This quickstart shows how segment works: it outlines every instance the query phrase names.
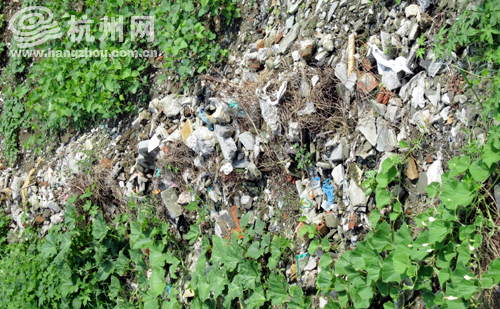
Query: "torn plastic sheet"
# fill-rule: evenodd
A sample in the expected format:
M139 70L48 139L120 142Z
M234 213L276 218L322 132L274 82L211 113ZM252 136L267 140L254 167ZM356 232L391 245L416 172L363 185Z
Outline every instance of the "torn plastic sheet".
M326 195L328 200L329 206L333 205L334 203L334 192L333 186L331 183L331 178L329 178L324 181L323 182L322 190Z
M407 63L407 58L400 56L393 60L387 60L383 52L374 44L368 43L371 49L371 51L377 62L378 66L378 72L381 76L385 72L389 71L393 71L396 73L403 71L409 74L413 74L413 72L408 68Z
M280 88L276 93L275 96L277 99L273 101L267 93L267 88L270 84L269 81L263 89L256 89L256 95L258 98L260 103L260 107L262 112L262 116L268 125L274 135L281 135L281 125L280 120L278 114L278 110L276 106L279 102L284 94L286 90L287 85L287 81L284 81Z

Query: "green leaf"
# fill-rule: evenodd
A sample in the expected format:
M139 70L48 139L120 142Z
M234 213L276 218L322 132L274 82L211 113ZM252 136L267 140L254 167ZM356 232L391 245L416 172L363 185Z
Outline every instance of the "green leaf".
M108 227L102 215L100 213L97 218L94 220L93 225L92 234L94 239L99 242L106 236L108 229Z
M186 236L186 239L188 239L190 244L193 244L201 235L198 225L194 224L190 226L190 230L188 232Z
M164 245L160 243L159 243L155 245L154 245L149 248L150 251L149 258L150 263L150 267L155 268L163 268L165 265L166 255L162 253L164 249Z
M109 290L112 297L117 297L119 292L122 290L121 285L119 279L115 276L113 275L111 278L111 283L109 286Z
M194 10L194 6L192 2L191 1L188 1L181 3L181 7L184 11L188 12L192 12Z
M319 267L322 268L322 269L327 267L330 266L333 261L333 260L328 252L324 254L320 257Z
M318 273L317 279L317 283L316 281L317 288L323 291L323 293L328 294L329 292L332 288L334 282L334 278L329 271L327 271L324 269Z
M402 140L400 141L399 142L399 147L402 148L409 148L409 145L406 141Z
M149 282L151 292L155 297L161 295L164 291L166 287L166 283L163 279L165 276L165 269L163 268L156 268L158 269L153 269L153 271L150 278L150 284Z
M319 246L320 244L318 239L314 239L316 240L311 241L309 245L309 254L314 255L314 253Z
M222 271L220 270L213 269L208 273L207 277L210 284L212 288L211 292L213 292L213 298L216 299L220 295L221 295L225 288L229 283L227 277L224 277ZM225 272L224 275L226 275Z
M288 296L287 286L287 282L284 276L280 274L278 275L272 272L269 277L269 288L267 291L267 300L270 301L272 305L277 306L283 304L287 300Z
M236 268L238 264L243 258L242 254L242 250L238 244L236 236L233 233L231 241L228 248L227 247L224 263L225 269L226 267L228 271L232 271Z
M425 189L428 195L431 199L436 197L441 191L441 187L440 183L436 182L432 182L432 183L428 185Z
M262 249L260 249L260 242L258 241L253 241L253 242L248 249L245 255L245 257L249 257L254 259L258 259L261 255L262 256L264 250Z
M247 306L246 308L250 309L253 308L261 308L266 301L266 299L262 285L262 284L258 283L255 289L254 289L250 292L250 296L245 302Z
M253 260L249 260L245 259L239 263L238 267L240 282L245 289L255 289L255 283L260 281L261 273L259 269L259 264Z
M99 265L99 266L97 274L97 280L99 281L103 281L107 279L111 273L113 273L115 269L113 262L107 260L103 262Z
M73 229L74 229L76 222L76 211L75 207L71 204L70 206L69 203L64 214L64 221L66 225L70 230ZM77 197L75 196L74 196L75 198Z
M384 261L382 271L382 281L386 283L393 282L401 282L406 276L402 274L396 272L394 268L393 256L393 252L391 252L391 253Z
M115 267L118 275L123 276L129 269L130 262L128 258L127 259L123 253L123 248L119 253L119 255L116 261L115 262Z
M226 245L222 239L216 235L214 235L213 238L213 245L212 252L211 261L217 268L219 265L219 263L224 263L224 258L226 254Z
M40 248L40 252L41 252L44 258L50 258L54 256L58 251L57 245L58 241L57 236L53 234L50 234L45 237L45 241Z
M495 164L492 164L491 167L487 167L489 166L481 160L479 160L472 163L469 168L469 171L476 182L482 182L486 180L491 174L494 170L495 168Z
M243 289L240 283L236 282L236 280L232 280L234 281L230 283L228 287L228 292L226 296L224 298L224 302L223 304L225 308L230 308L232 300L236 298L242 298L243 296Z
M373 248L379 252L383 251L385 247L392 244L392 240L390 236L390 233L391 229L389 225L386 221L383 221L380 225L377 231L373 236L371 240L371 245L372 243Z
M386 206L391 202L391 199L387 191L385 186L383 187L377 187L375 194L375 199L376 205L378 209L381 209Z
M302 288L296 285L290 287L290 293L292 297L292 300L287 304L288 308L293 309L299 309L310 308L311 304L311 300L310 297L304 297Z
M323 251L328 252L330 248L330 243L327 237L324 237L321 242L321 247Z

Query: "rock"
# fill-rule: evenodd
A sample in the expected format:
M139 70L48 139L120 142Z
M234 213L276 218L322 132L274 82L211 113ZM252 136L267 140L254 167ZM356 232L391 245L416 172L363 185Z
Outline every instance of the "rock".
M169 188L161 192L161 197L164 204L172 218L176 218L183 214L183 207L177 203L178 197L178 196L174 188Z
M296 40L299 34L300 30L300 24L295 24L289 32L282 40L280 43L279 48L279 54L286 54L294 41Z
M181 111L182 107L179 103L178 95L176 94L171 94L159 101L158 105L162 108L163 108L163 113L168 117L175 117L179 115Z
M384 53L388 59L392 59L396 57L398 52L402 47L402 46L399 40L398 40L396 36L383 31L381 31L381 38L383 50ZM384 82L384 84L387 89L387 86Z
M215 130L215 134L218 142L221 148L224 158L228 161L232 161L236 154L238 149L235 142L234 141L231 137L223 137L220 131L219 130L219 126L216 126Z
M297 122L291 122L293 121L289 122L289 131L287 135L287 136L290 141L295 142L300 141L301 134L300 131L300 124Z
M291 29L292 28L294 24L295 16L293 15L291 16L287 19L285 23L286 23L286 27L287 29Z
M336 229L340 224L341 223L339 218L337 218L333 212L330 212L325 214L325 223L327 227L334 229Z
M417 192L422 195L426 195L427 194L426 189L429 183L428 181L427 174L426 172L423 172L419 174L419 178L416 187Z
M337 64L335 68L335 76L339 79L342 84L344 84L346 83L348 79L347 72L347 64L343 62L341 62Z
M22 178L15 176L14 175L10 188L12 191L13 195L13 199L16 199L18 195L19 197L20 191L24 183L24 181Z
M50 209L55 212L53 213L57 213L61 212L61 209L58 204L53 201L49 201L42 205L42 208L46 208Z
M364 192L362 188L359 187L353 179L351 179L349 184L348 191L351 206L354 207L361 207L366 206L367 197L366 197Z
M310 271L314 270L317 266L317 262L315 257L311 257L306 265L303 270L306 271Z
M345 179L344 174L344 168L342 164L339 164L333 169L331 175L335 184L338 186L340 186L343 180Z
M359 78L358 86L360 89L366 93L368 93L377 88L378 84L378 82L371 72L366 74L362 75L360 79Z
M339 144L333 148L330 156L329 159L332 162L342 161L348 157L349 149L347 145L347 141L344 137Z
M192 133L188 138L186 142L187 146L197 153L197 154L208 155L215 150L215 144L216 140L214 132L210 131L207 127L204 126L199 128L192 132Z
M353 92L355 89L357 77L357 74L354 72L349 75L347 82L345 84L346 88L351 92Z
M300 54L303 59L307 62L308 62L311 60L314 48L314 41L310 40L306 40L308 41L301 41L300 44Z
M251 197L247 195L243 195L240 200L241 203L244 208L249 209L252 207L252 202L253 202Z
M365 137L372 146L376 146L378 135L377 137L377 132L375 122L375 117L373 113L373 111L369 111L363 118L359 119L358 123L358 127L357 127L359 130Z
M218 125L218 133L223 137L228 138L226 137L230 137L234 134L234 130L231 126L227 125Z
M238 137L240 141L247 150L249 151L253 150L255 142L255 140L253 136L250 132L242 132Z
M257 60L260 61L261 64L264 64L266 61L269 55L269 48L262 48L258 50Z
M500 186L498 183L494 188L494 196L497 207L497 208L500 214Z
M183 141L184 141L185 145L187 142L187 140L192 133L193 132L190 119L189 121L188 119L184 124L182 128L180 133Z
M186 205L190 203L193 199L193 193L189 191L184 191L179 197L177 200L177 203L180 205Z
M333 14L338 6L339 1L336 1L332 3L329 10L327 18L327 22L330 22L331 18L332 18Z
M428 184L432 183L433 182L437 182L442 185L441 175L445 172L443 172L441 160L435 160L429 167L427 171Z
M159 146L160 142L156 134L148 141L148 153L150 153L155 150ZM110 159L109 161L109 165L111 165L111 161ZM111 168L111 166L110 167L107 168Z
M334 49L334 43L332 34L328 34L324 36L322 40L322 47L327 51L332 52Z
M405 8L405 13L407 18L414 16L416 16L420 15L421 11L419 6L414 4L410 5Z
M307 102L305 108L303 109L298 111L297 114L300 116L309 115L315 113L316 111L314 104L311 102Z
M50 221L51 213L52 212L48 209L45 209L42 214L45 221Z
M411 27L410 30L408 37L409 40L412 41L417 39L420 34L420 31L418 23L415 22Z
M415 161L412 157L409 157L407 165L406 173L407 177L411 180L414 180L418 178L419 176Z
M223 104L219 104L218 108L216 110L212 115L212 117L215 121L215 123L222 124L226 124L230 122L231 120L231 118L229 114L224 108Z
M445 63L445 62L440 59L436 60L422 60L420 61L420 65L425 68L428 75L432 77L435 77L440 70L444 67Z
M299 7L302 3L303 0L296 0L295 3L292 4L289 8L288 13L291 14L295 14L297 11Z
M385 88L389 91L391 91L400 87L401 86L401 82L399 76L399 74L393 71L383 71L382 74L382 82L385 86Z
M380 152L392 151L396 146L398 141L395 133L393 129L388 127L385 123L380 117L377 122L377 126L379 134L378 134L376 150Z
M56 214L52 216L51 216L50 220L53 225L56 225L62 222L63 220L63 219L60 214Z

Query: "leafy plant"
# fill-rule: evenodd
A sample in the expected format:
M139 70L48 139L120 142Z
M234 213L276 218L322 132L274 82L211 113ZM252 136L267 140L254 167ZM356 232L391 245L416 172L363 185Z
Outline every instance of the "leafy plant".
M425 45L425 38L424 34L420 34L422 35L417 39L418 46L419 44L419 48L416 52L416 57L422 59L423 59L424 56L426 52Z
M307 146L303 145L302 147L298 147L296 143L293 147L297 150L297 152L295 156L295 162L296 160L298 164L297 167L300 171L301 170L307 171L307 167L312 165L312 161L311 158L312 154L307 150Z

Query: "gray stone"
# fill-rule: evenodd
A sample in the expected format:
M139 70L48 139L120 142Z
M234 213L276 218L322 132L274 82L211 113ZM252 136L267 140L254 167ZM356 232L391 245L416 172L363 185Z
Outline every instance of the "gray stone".
M290 16L286 21L286 25L287 29L291 29L293 27L294 23L294 19L295 19L294 15Z
M250 209L252 206L252 202L253 202L251 197L247 195L243 195L240 200L243 207L247 209Z
M409 33L408 38L411 41L416 40L420 34L420 31L418 23L415 22L412 26Z
M375 146L377 142L377 132L375 122L375 118L372 111L369 111L367 115L359 120L358 123L358 128L359 130L365 137L372 146Z
M223 104L220 104L216 110L212 115L213 119L217 122L216 123L222 124L226 124L230 122L231 120L231 118L229 114L224 108Z
M497 208L500 214L500 184L496 184L494 188L494 195L495 201L497 205Z
M249 132L242 132L238 137L240 141L247 150L250 151L254 149L255 141L255 139L253 135Z
M349 75L348 79L345 84L346 88L351 92L353 92L355 90L357 78L357 74L354 72Z
M344 137L338 145L333 148L331 154L329 158L330 162L334 162L341 161L347 158L349 153L349 149L346 141Z
M63 219L60 214L56 214L52 216L51 216L50 220L53 225L56 225L62 222L63 220Z
M429 167L427 171L427 176L429 184L433 182L437 182L442 185L441 174L442 176L444 172L443 172L441 160L435 160Z
M261 63L265 63L269 55L269 48L260 48L258 51L257 58Z
M279 45L279 54L283 54L287 53L292 44L297 38L299 34L300 30L300 24L295 24L289 32L281 41Z
M392 151L396 146L397 144L397 138L395 133L393 129L388 127L385 123L380 117L377 122L377 128L379 133L378 136L376 149L380 152Z
M327 18L327 22L330 22L331 18L335 11L338 6L339 1L336 1L332 3L329 10Z
M289 11L288 9L289 14L295 14L295 11L296 13L298 9L301 4L302 4L303 0L297 0L297 1L289 6Z
M218 133L223 137L228 138L226 137L230 137L234 134L234 130L231 126L227 125L217 125Z
M331 175L333 179L333 182L338 186L340 186L343 180L345 179L344 174L344 168L342 164L339 164L333 169Z
M158 105L162 108L163 108L163 113L168 117L175 117L179 115L181 111L182 107L179 103L178 95L176 94L171 94L159 101Z
M329 53L327 50L323 49L322 49L318 51L318 52L314 57L317 62L318 67L319 66L323 66L325 64L327 57Z
M445 63L445 62L440 59L436 60L422 60L420 61L420 65L425 68L428 75L432 77L435 77L438 72L444 67Z
M417 192L420 194L425 195L427 194L426 190L425 190L429 183L428 182L427 172L420 172L419 175L418 181L416 187Z
M405 8L405 13L407 18L414 16L416 16L420 14L420 7L417 5L413 4L408 6Z
M332 228L337 228L340 223L340 219L336 217L334 213L329 213L325 215L325 223L327 227Z
M174 219L182 215L183 211L183 207L177 203L178 197L178 196L174 188L169 188L161 192L161 197L163 202L169 213Z
M391 91L400 87L401 85L399 74L391 70L387 70L382 72L382 82L385 86L386 90L387 90Z
M424 93L427 98L431 103L434 106L438 106L438 104L440 100L441 89L441 85L439 82L437 85L437 90L433 90L427 89L424 90Z
M328 34L324 36L322 40L322 47L327 51L332 52L334 49L334 43L332 34Z
M382 31L381 34L381 38L383 50L384 54L386 55L388 59L392 59L396 57L398 50L400 50L402 46L400 42L395 35L390 34L386 32Z
M216 140L214 132L210 131L207 127L203 126L195 130L188 138L186 142L187 146L197 153L197 154L208 155L215 150L215 144Z
M43 205L42 204L42 208L48 208L55 212L53 213L58 213L62 210L61 209L58 204L53 201L49 201Z
M353 179L351 179L349 184L348 191L350 201L350 205L353 207L361 207L366 205L367 198L362 188L359 187Z
M245 157L241 159L238 159L234 160L232 164L235 169L247 169L251 162L246 158Z
M348 79L347 72L347 64L343 62L340 62L336 65L335 70L335 75L341 82L341 83L345 85Z
M178 204L181 205L185 205L189 204L192 200L193 196L193 193L189 191L184 191L179 197L177 201Z
M10 188L13 192L13 198L15 199L19 194L22 187L24 183L24 180L19 177L15 176L14 175Z
M45 209L42 213L42 215L46 221L50 220L51 214L51 213L50 209Z
M221 135L217 126L215 129L215 134L218 142L221 148L224 158L228 161L232 161L236 154L238 149L237 148L236 144L232 138L230 137L224 137Z

